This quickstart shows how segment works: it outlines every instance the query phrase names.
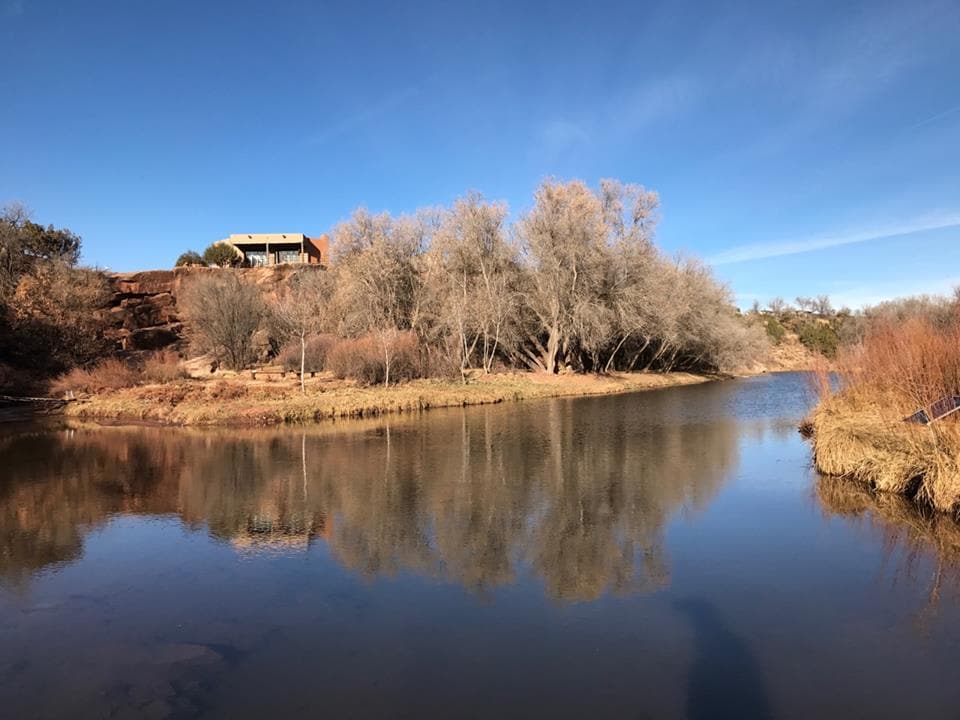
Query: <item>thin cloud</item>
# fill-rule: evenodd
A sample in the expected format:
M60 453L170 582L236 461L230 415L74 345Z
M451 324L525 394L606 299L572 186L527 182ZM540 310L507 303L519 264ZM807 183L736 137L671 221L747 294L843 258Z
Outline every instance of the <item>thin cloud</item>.
M902 283L886 283L879 285L864 285L845 288L838 292L831 292L830 296L834 307L848 307L854 309L863 308L901 297L918 296L950 296L956 287L960 286L960 276L951 276L944 278L927 279L923 281L915 281L906 285Z
M552 156L591 143L613 144L626 140L651 127L681 115L697 103L701 93L701 83L690 75L674 73L641 84L615 95L595 109L579 113L577 121L558 116L537 127L535 146L541 153Z
M723 265L804 253L853 244L859 244L935 230L960 227L960 214L918 219L905 224L835 235L812 237L802 239L745 245L731 248L708 259L711 265Z
M951 115L960 112L960 105L953 107L922 120L911 126L910 129L915 129L934 122Z
M306 138L307 145L319 145L351 132L397 108L411 99L418 94L419 88L413 86L390 93L371 105L343 118L338 122L322 129Z
M590 138L585 129L576 123L561 119L556 119L545 124L539 131L539 144L544 150L554 153L566 150L575 145L588 143Z

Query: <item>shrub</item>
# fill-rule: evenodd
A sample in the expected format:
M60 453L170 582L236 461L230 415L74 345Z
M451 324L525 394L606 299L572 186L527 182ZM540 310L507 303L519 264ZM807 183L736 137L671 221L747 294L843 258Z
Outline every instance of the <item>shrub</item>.
M211 353L232 369L239 370L249 366L255 356L254 336L260 328L265 312L265 304L259 290L252 284L243 280L233 273L218 273L211 275L195 278L185 286L179 303L188 322L188 331L191 341L198 351Z
M150 355L144 360L142 372L143 380L149 383L165 383L189 377L188 373L181 367L179 355L175 352L168 350L156 352Z
M780 345L786 334L786 330L785 328L776 317L770 316L764 319L763 324L768 337L773 345Z
M191 250L183 253L178 257L175 263L175 267L191 266L196 265L203 265L205 264L202 256L196 252Z
M91 368L75 368L55 380L50 387L55 394L61 395L71 392L91 394L112 390L134 387L139 383L141 376L137 370L118 358L107 358Z
M368 334L359 338L341 340L330 351L327 360L327 369L331 370L338 378L351 378L365 384L374 384L384 382L386 377L386 359L381 338L376 335ZM390 368L390 382L400 382L422 376L418 342L414 333L404 332L388 340L388 350L391 357Z
M225 242L215 242L205 249L201 260L208 265L223 267L234 267L239 265L241 261L241 256L234 247Z
M62 263L47 263L36 267L29 273L22 276L9 302L11 355L15 357L19 366L47 370L54 373L61 372L75 365L86 366L102 358L111 350L113 343L107 336L107 325L103 311L112 296L105 276L100 272L73 267Z
M307 340L305 351L305 372L320 372L326 369L327 358L330 352L337 343L336 337L329 334L322 334ZM278 357L278 361L286 371L299 372L301 365L301 347L299 339L284 346Z
M835 358L840 343L838 335L830 324L816 321L807 321L800 329L798 334L800 342L807 348L828 358Z

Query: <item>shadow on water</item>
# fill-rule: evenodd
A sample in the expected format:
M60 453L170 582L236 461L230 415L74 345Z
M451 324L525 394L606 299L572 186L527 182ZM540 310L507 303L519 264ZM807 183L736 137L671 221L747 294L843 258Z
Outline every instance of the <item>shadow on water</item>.
M703 599L689 598L674 602L673 607L690 621L694 635L695 655L689 676L687 699L687 717L691 720L713 720L740 719L763 720L772 716L759 665L746 644L727 628L714 607Z

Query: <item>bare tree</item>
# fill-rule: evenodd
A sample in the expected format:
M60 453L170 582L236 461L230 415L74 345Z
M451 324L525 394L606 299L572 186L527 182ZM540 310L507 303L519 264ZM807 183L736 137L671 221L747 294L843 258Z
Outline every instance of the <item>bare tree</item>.
M205 275L193 279L185 286L180 300L194 344L202 351L209 352L224 360L228 367L238 370L249 366L253 359L254 353L253 339L265 315L266 305L258 288L231 271L219 271L213 274Z
M425 219L405 217L396 220L385 214L375 216L362 209L355 212L351 220L340 224L334 231L334 261L338 274L338 302L344 331L350 334L370 333L376 336L382 349L385 368L384 384L389 386L391 365L400 333L406 330L415 329L419 320L422 293L421 261L426 233Z
M788 309L788 305L782 297L775 297L769 301L767 306L770 311L776 315L780 315Z
M287 285L281 292L273 308L275 315L284 334L299 341L300 347L300 378L301 390L305 395L306 351L308 341L322 331L330 319L326 312L332 292L332 285L327 271L321 268L303 268L290 278Z
M604 249L607 233L601 201L582 182L574 181L565 184L546 180L536 192L534 208L520 220L518 227L529 272L528 289L525 296L532 319L527 333L528 347L524 350L529 364L551 373L566 363L572 348L575 317L583 318L588 313L582 306L596 299L604 278Z
M830 299L828 295L818 295L814 302L814 309L817 314L825 317L833 314L833 307Z
M454 354L463 380L475 356L479 354L484 372L489 372L496 356L509 332L509 323L516 310L516 294L512 286L516 268L515 252L505 241L503 226L507 211L504 205L486 203L479 194L471 194L456 202L451 210L443 214L432 242L428 265L428 289L439 332L454 338Z

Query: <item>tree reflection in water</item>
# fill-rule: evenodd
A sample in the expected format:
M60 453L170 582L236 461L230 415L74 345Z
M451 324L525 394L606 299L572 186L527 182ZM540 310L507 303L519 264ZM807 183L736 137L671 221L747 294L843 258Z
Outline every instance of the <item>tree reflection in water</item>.
M817 479L816 496L825 512L859 520L867 531L879 534L883 543L885 564L896 563L891 569L895 576L907 579L919 585L927 584L927 600L919 618L922 623L932 618L944 593L949 592L955 597L960 597L960 523L949 515L919 508L912 500L896 494L874 492L865 486L845 479L822 476Z
M674 419L653 399L648 417L636 418L607 403L546 402L305 429L200 431L159 428L84 428L8 435L0 441L0 460L8 478L0 487L0 583L20 586L40 569L81 557L85 533L118 514L176 514L188 527L207 531L243 551L305 551L319 537L326 541L340 564L369 577L408 571L444 578L481 594L514 581L520 572L531 572L557 601L589 600L607 592L631 593L661 586L669 579L669 563L663 548L664 527L676 512L699 509L713 496L738 461L735 421Z

